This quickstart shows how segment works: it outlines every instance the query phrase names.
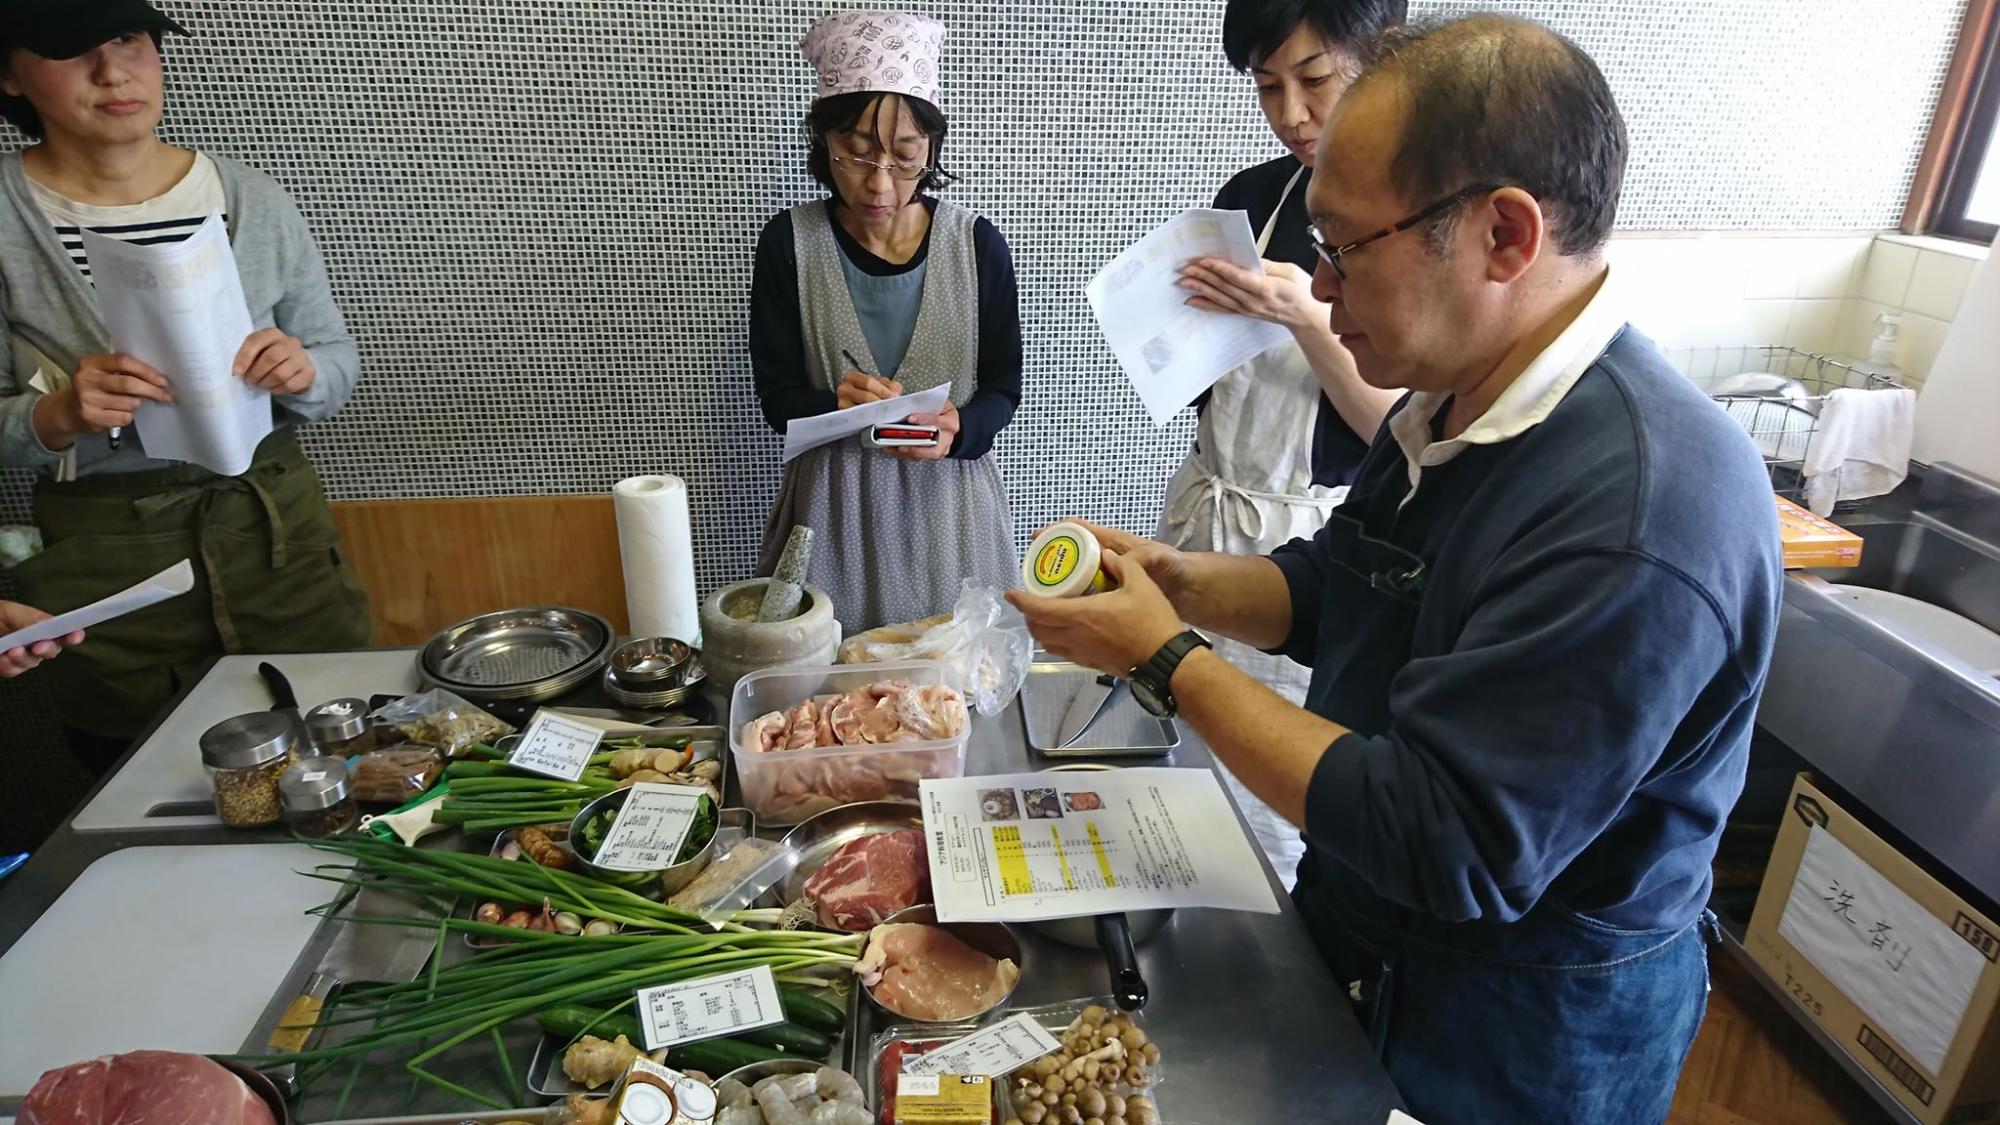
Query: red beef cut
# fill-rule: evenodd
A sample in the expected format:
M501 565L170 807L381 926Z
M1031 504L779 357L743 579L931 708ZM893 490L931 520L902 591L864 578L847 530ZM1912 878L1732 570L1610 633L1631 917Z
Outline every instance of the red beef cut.
M815 907L820 925L849 932L867 931L901 909L931 901L930 875L924 834L912 828L862 837L843 845L804 885L803 894Z
M160 1051L138 1051L74 1064L44 1073L21 1106L20 1125L275 1125L269 1107L235 1075L204 1056Z

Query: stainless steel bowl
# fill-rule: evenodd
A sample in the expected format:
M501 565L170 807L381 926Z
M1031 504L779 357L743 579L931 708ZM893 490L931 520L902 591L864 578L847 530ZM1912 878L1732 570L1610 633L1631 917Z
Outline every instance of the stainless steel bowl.
M791 829L781 841L784 846L794 850L800 858L797 867L773 889L783 904L789 905L801 897L805 883L842 847L856 839L904 829L925 830L921 809L918 805L891 801L872 801L838 807L816 814Z
M635 639L619 646L611 653L608 672L623 686L637 690L647 690L678 685L681 681L681 673L695 657L694 649L686 642L671 637Z
M1012 960L1024 977L1026 973L1021 943L1011 927L1003 923L938 923L934 905L912 906L893 915L884 924L912 923L925 924L944 930L968 946L997 959ZM868 1002L880 1011L898 1019L919 1023L952 1023L981 1020L993 1013L1005 1010L1021 978L1017 976L1016 985L985 1010L944 1021L926 1020L897 1010L878 998L871 987L860 988Z
M707 672L697 653L683 669L679 681L652 688L634 688L622 682L612 668L606 667L601 678L601 686L606 695L621 706L642 710L665 710L675 708L691 699L707 679Z
M716 814L716 829L696 854L688 859L661 869L657 872L665 896L670 896L683 889L705 870L714 857L725 813L737 813L750 817L748 810L730 810L717 807ZM562 847L575 858L579 866L589 873L614 880L630 876L635 873L601 868L584 857L574 846L584 823L605 809L621 807L629 795L629 788L622 788L597 798L585 805L571 821L568 835L561 843Z
M419 671L425 680L474 701L544 702L584 684L603 667L615 640L610 623L594 613L563 607L530 607L488 613L459 622L432 637L418 654Z
M774 1076L813 1072L817 1072L825 1063L800 1059L779 1059L750 1064L736 1069L714 1079L712 1086L719 1085L723 1080L733 1079L748 1087L754 1088L757 1083Z

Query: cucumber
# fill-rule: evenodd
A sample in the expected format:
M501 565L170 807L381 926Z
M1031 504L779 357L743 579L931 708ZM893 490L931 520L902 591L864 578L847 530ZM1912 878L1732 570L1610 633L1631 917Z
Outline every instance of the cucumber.
M820 1032L792 1023L785 1023L738 1033L736 1039L781 1051L792 1057L822 1060L832 1053L835 1041Z
M668 1049L668 1065L680 1070L699 1070L713 1078L717 1078L742 1067L765 1061L795 1059L801 1056L734 1039L713 1039L682 1044Z
M799 989L781 986L778 990L782 1006L789 1023L829 1035L836 1035L845 1030L846 1015L840 1008L817 996Z
M579 1005L564 1005L538 1012L537 1019L546 1031L567 1040L575 1040L586 1033L610 1041L623 1034L631 1043L643 1046L643 1033L638 1020L631 1012L625 1011L604 1015L601 1010Z

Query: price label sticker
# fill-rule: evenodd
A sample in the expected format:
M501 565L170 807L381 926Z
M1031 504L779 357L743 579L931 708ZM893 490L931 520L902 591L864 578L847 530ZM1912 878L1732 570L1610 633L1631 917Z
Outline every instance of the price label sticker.
M773 973L768 965L752 969L639 990L635 994L648 1051L705 1039L727 1036L785 1021Z
M543 709L534 715L518 744L508 757L508 764L523 770L572 782L580 778L604 736L604 730Z
M622 871L657 871L672 866L685 844L707 791L696 787L642 781L629 787L629 793L591 862L599 867Z
M1010 1073L1024 1065L1060 1049L1060 1041L1027 1014L1018 1014L938 1049L906 1058L902 1072L907 1075L978 1075L997 1077Z

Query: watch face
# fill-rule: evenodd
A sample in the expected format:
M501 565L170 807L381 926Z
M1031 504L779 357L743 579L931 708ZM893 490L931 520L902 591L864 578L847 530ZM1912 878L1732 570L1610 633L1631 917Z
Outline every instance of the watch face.
M1147 712L1157 717L1170 718L1174 713L1174 708L1170 699L1141 677L1134 677L1128 682L1134 698Z

